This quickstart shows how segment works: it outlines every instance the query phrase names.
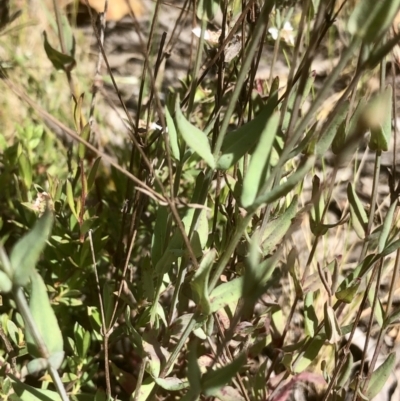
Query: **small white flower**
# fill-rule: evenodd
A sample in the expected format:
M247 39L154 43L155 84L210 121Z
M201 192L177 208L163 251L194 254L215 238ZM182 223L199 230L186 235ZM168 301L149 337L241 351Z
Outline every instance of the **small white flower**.
M294 37L292 33L293 32L293 28L289 21L285 21L283 28L281 30L281 39L282 39L287 43L292 46L294 46ZM277 40L279 32L279 31L276 27L272 27L268 29L269 33L274 40Z
M277 40L279 31L278 30L277 28L273 27L271 28L269 28L268 31L274 40Z
M162 130L162 126L161 126L154 122L152 122L151 124L150 122L149 129L152 130Z
M195 36L199 38L200 38L201 34L201 28L199 27L197 27L192 30L192 31ZM205 30L204 33L204 40L210 40L211 38L211 36L208 30Z

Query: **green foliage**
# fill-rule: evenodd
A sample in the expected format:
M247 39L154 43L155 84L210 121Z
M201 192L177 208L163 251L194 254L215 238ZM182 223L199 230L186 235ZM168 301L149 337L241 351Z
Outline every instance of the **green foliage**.
M154 32L141 32L150 38L147 50L135 118L125 109L129 136L107 126L106 104L96 96L88 102L88 90L97 91L85 53L90 45L67 16L57 13L53 29L47 29L33 60L26 56L28 28L6 31L14 19L8 11L0 22L0 47L13 62L7 72L1 60L0 83L7 94L2 101L0 148L0 267L1 315L0 398L7 400L134 400L171 399L194 400L212 397L222 401L280 399L290 392L294 383L316 377L324 384L320 396L340 400L350 391L367 400L381 393L395 364L394 352L382 351L381 343L389 328L398 323L399 311L393 308L399 249L397 165L393 165L388 186L380 174L382 152L391 150L394 90L388 83L386 58L398 41L385 37L399 7L399 1L367 1L341 8L319 1L298 3L285 1L255 3L231 1L197 1L196 15L203 23L205 51L194 42L195 64L183 81L163 82L164 49L159 51ZM357 381L359 363L350 352L355 330L374 325L380 333L375 343L369 328L365 335L378 351L387 354L382 365L375 367L376 357L361 349L369 374ZM322 47L333 65L322 84L311 66ZM359 152L366 149L375 159L369 193ZM367 84L379 63L380 90L370 97ZM260 68L271 44L275 48L264 80ZM206 22L227 24L221 31L207 30ZM346 42L337 61L333 56L343 37ZM344 91L331 96L336 87L345 85ZM285 63L290 72L275 69ZM9 100L17 94L17 107ZM156 69L149 72L154 57Z

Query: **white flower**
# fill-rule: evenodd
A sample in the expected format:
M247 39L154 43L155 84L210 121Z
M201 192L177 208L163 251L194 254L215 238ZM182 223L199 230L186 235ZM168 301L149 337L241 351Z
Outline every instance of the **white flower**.
M282 39L288 44L294 47L294 43L293 28L289 21L285 21L283 28L281 30L281 35L280 33L281 39ZM276 27L272 27L268 29L269 33L274 40L277 40L279 32L279 31Z

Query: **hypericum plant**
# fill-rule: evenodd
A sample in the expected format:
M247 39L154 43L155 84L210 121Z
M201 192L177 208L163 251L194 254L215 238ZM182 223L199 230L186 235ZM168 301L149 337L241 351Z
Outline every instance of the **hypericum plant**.
M321 384L324 400L343 400L350 392L355 399L371 399L381 391L396 360L391 352L375 370L384 334L399 319L392 302L397 272L393 274L386 305L378 292L385 269L393 268L392 253L400 254L397 218L399 188L392 177L389 204L380 223L375 221L381 153L388 150L391 134L393 89L385 83L385 59L400 38L385 37L400 5L400 0L361 1L352 12L344 34L348 43L332 71L318 90L311 65L339 13L335 1L278 2L226 1L197 1L199 47L185 87L167 95L164 107L156 84L164 58L163 41L152 63L157 21L162 3L157 1L147 44L143 43L144 64L136 120L127 112L131 136L125 149L117 149L111 158L91 144L92 124L85 122L85 97L75 93L70 67L72 54L45 47L54 66L66 72L73 101L72 129L58 122L27 96L21 96L42 117L80 144L70 149L59 180L50 174L43 182L57 217L52 236L39 266L36 262L50 232L52 213L47 210L28 234L15 244L9 258L2 250L1 290L11 295L25 323L8 317L5 333L12 339L24 324L29 354L34 358L28 365L28 371L50 370L58 393L45 388L51 380L44 379L41 390L10 377L14 391L24 400L30 396L53 400L68 397L56 374L59 367L70 398L135 400L170 399L196 400L211 397L222 400L288 400L299 382L312 381ZM32 208L33 178L29 138L4 153L6 177L16 176L17 201L9 203L13 222L19 229L30 227L35 217ZM357 192L357 178L348 181L337 221L327 219L340 171L348 166L365 142L365 134L369 132L368 147L376 156L369 210ZM255 78L270 27L281 29L294 14L300 15L291 40L281 43L279 32L274 43L273 66L280 52L286 55L289 72L285 89L272 71L265 81ZM366 336L369 340L374 320L380 329L373 355L369 354L366 340L359 373L369 364L365 378L356 372L350 347L364 309L371 309ZM324 121L316 120L335 83L358 55L351 79ZM357 98L357 85L380 63L380 91L370 98ZM201 69L207 24L217 9L223 10L223 26L212 46L207 46L206 63ZM101 40L103 32L95 32L101 55L106 56ZM297 240L300 226L306 234L307 244ZM11 77L3 82L20 96ZM361 251L352 254L352 243L361 243ZM346 270L350 253L355 262L350 272ZM55 336L45 330L45 322L51 322ZM30 305L23 304L24 292L30 293ZM228 47L233 40L237 46L233 56ZM139 129L139 119L146 120L144 132ZM249 364L259 358L259 364L250 371ZM361 162L353 161L356 174ZM50 305L46 287L53 294ZM331 245L336 236L344 239ZM330 154L330 167L324 159ZM209 81L207 73L217 76Z

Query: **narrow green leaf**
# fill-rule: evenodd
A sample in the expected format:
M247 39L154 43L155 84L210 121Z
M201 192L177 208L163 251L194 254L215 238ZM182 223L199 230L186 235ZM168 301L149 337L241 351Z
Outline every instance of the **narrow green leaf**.
M201 373L200 368L198 364L197 357L197 350L198 342L197 340L190 343L189 347L188 364L188 370L187 374L188 380L190 384L190 389L189 393L193 396L189 399L196 399L200 395L201 389Z
M80 135L83 140L87 141L89 140L90 132L91 131L89 123L87 123L83 128L81 133ZM85 155L85 151L86 147L84 144L80 143L79 142L78 149L78 157L81 159L83 159Z
M90 170L87 181L87 190L90 191L95 181L96 175L101 161L101 157L98 157L94 162Z
M243 181L243 185L241 199L242 206L246 208L252 205L257 195L260 188L264 182L266 177L266 171L272 146L277 132L279 121L279 113L274 113L270 119L267 122L261 133L260 139L255 150L252 154L246 175Z
M286 180L276 187L271 190L266 191L259 196L258 196L253 205L253 207L258 207L264 204L271 203L279 199L284 196L301 182L305 176L311 169L315 163L316 157L312 155L305 158L295 172L290 175Z
M60 352L63 352L63 339L61 331L58 324L57 319L50 303L45 284L41 276L35 271L31 276L31 289L29 307L34 321L50 355ZM26 331L26 341L29 353L34 356L38 357L42 356L39 351L37 346L28 328Z
M394 214L395 211L398 203L396 198L395 202L390 206L390 207L387 213L386 214L379 239L378 246L378 253L381 253L384 249L387 244L388 237L392 226Z
M347 303L351 303L354 299L358 291L360 284L360 279L355 279L342 289L342 285L336 292L335 295L337 299L343 302Z
M364 208L352 184L348 183L347 192L350 208L351 222L354 229L356 233L360 239L365 239L365 233L367 226L368 222L368 218Z
M215 0L198 0L197 5L196 14L199 19L202 20L205 18L208 21L212 21L219 8L219 2Z
M333 154L337 155L341 153L345 144L346 140L347 132L346 126L347 127L346 123L346 119L343 119L338 128L332 142L332 150Z
M16 395L19 397L18 401L62 401L60 395L55 391L39 389L28 385L16 379L12 378L12 386L14 390Z
M66 50L70 56L74 57L75 55L75 39L68 19L66 15L62 13L61 18L61 25L66 48Z
M314 337L316 329L317 329L318 325L318 319L314 306L314 294L313 292L309 292L305 294L304 303L304 319L305 333L310 337Z
M50 234L53 222L53 213L47 208L44 214L35 224L32 230L26 234L16 243L11 252L10 260L14 275L12 280L14 286L26 286L29 281L30 277L34 271L35 266L39 259L40 255L44 248L47 240Z
M229 304L237 302L242 295L243 291L243 277L240 277L219 285L211 292L210 296L211 312L215 312L219 310Z
M76 219L77 221L79 218L75 207L75 203L74 199L72 186L71 182L67 179L66 184L66 190L67 202L72 212Z
M290 251L287 257L287 268L291 277L293 281L296 295L299 299L303 299L303 291L301 281L299 277L300 275L298 271L297 265L296 261L298 260L298 253L295 247L290 250Z
M212 249L204 255L199 267L190 283L193 291L197 296L197 300L201 310L202 314L207 315L211 314L211 305L209 296L208 285L210 272L212 268L217 255L216 249Z
M215 162L211 150L208 138L202 131L190 123L185 117L182 113L179 104L179 99L177 99L176 104L175 113L175 117L178 129L183 138L189 147L195 152L213 169L215 168Z
M24 184L27 189L31 189L30 188L32 184L32 167L30 161L25 152L21 152L18 162L19 162L19 166L21 175L21 177L23 180Z
M201 381L202 385L202 392L207 396L212 396L216 394L224 385L229 384L232 379L237 372L242 368L246 361L246 355L242 352L237 358L227 365L219 369L210 371L203 376Z
M146 401L148 398L156 383L155 382L152 377L147 377L149 378L144 379L139 389L135 391L131 398L132 399L139 401Z
M262 235L263 242L262 243L262 248L265 255L269 254L284 236L287 232L292 223L292 219L296 216L297 210L298 198L296 194L293 198L288 208L279 216L273 220L268 223L264 232Z
M167 230L168 226L167 221L168 221L169 211L165 206L159 206L157 212L152 238L151 251L151 257L153 266L156 266L158 262L164 254L166 247Z
M371 101L370 101L363 114L363 121L367 127L369 127L371 134L369 142L369 148L374 151L388 151L392 132L392 88L389 84L384 91L380 93Z
M313 338L310 343L306 347L306 348L298 357L291 367L293 373L300 373L304 371L316 358L324 344L326 339L324 335L320 334Z
M383 325L385 313L381 302L378 297L374 310L374 315L379 327L382 327ZM368 293L368 299L371 305L373 304L373 300L375 295L375 289L373 286Z
M0 293L7 293L11 291L13 285L11 280L9 277L4 271L0 270Z
M71 71L76 64L75 59L71 56L60 52L51 46L48 41L47 34L44 30L44 48L48 58L57 70Z
M245 153L249 152L259 139L265 127L276 107L278 102L278 97L277 92L273 93L264 107L254 119L238 128L238 129L227 134L224 139L221 150L221 154L217 162L217 169L226 170L233 166L239 159L243 157Z
M155 380L158 385L162 388L168 391L179 391L187 388L190 386L189 381L182 380L176 377L170 377L166 378L156 378Z
M400 246L400 240L396 240L387 245L383 251L381 252L380 257L384 257L396 251Z
M348 381L352 372L353 367L354 363L353 356L350 352L347 355L346 361L344 365L339 374L338 380L337 381L336 388L340 389L345 388L346 384Z
M327 341L332 344L336 344L340 341L342 336L340 328L334 311L332 307L325 301L324 308L324 324Z
M398 310L394 310L387 318L385 322L385 327L387 327L390 325L394 324L398 324L400 321L400 309L396 309Z
M391 352L388 356L384 362L372 373L371 378L366 391L365 394L367 396L368 400L372 400L376 395L378 395L387 381L395 366L396 360L396 352Z
M400 40L400 32L397 32L394 36L387 40L381 45L374 46L369 55L367 60L365 61L363 70L372 70L392 51L395 46L397 46Z
M348 101L342 104L340 108L337 112L332 118L327 126L321 132L319 139L316 145L315 150L317 157L324 157L326 153L331 145L338 132L340 126L342 125L348 111L349 105Z
M379 1L371 0L364 0L357 3L357 4L349 19L348 25L348 29L351 34L363 38L365 43L369 43L377 39L389 28L393 21L395 16L399 9L400 4L400 0L383 0Z
M178 142L178 138L176 128L172 117L169 110L168 106L166 106L165 109L165 114L167 126L168 130L169 144L171 148L172 156L178 161L180 161L180 151Z

